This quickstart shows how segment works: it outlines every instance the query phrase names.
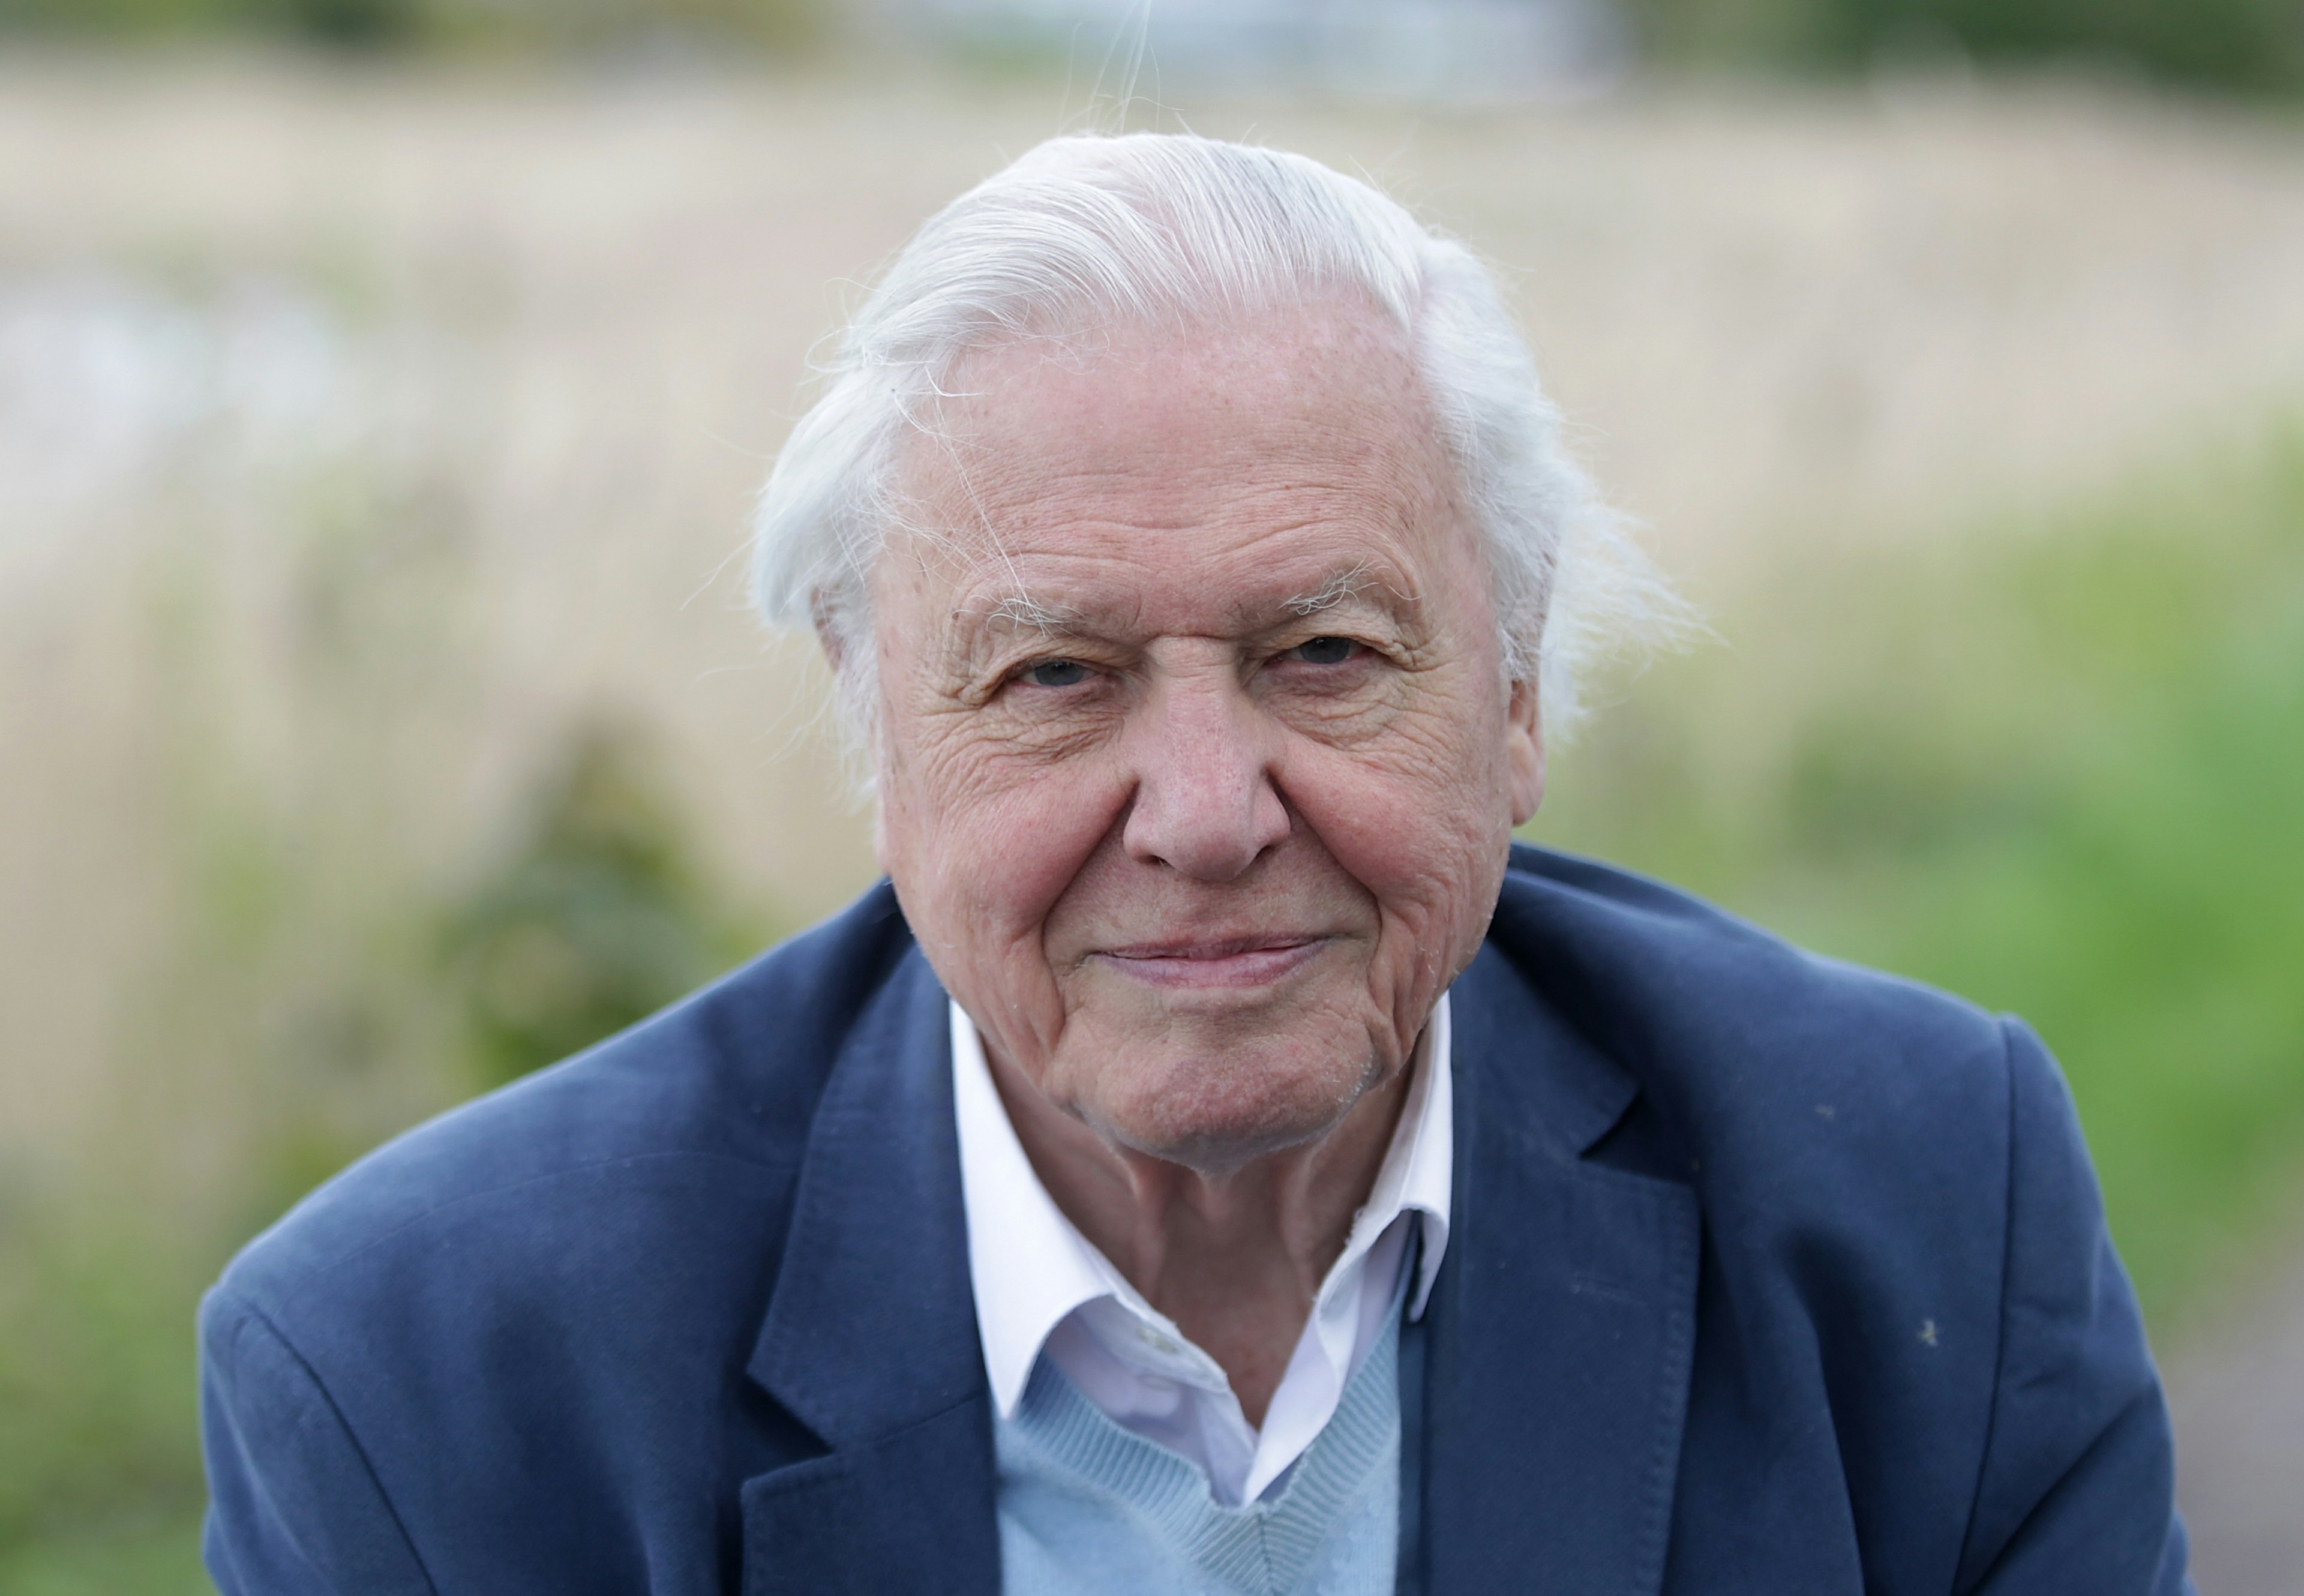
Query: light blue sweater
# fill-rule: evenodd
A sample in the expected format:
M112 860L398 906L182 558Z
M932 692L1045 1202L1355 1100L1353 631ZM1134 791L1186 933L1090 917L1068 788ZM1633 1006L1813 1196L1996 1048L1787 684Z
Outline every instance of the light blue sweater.
M1216 1504L1199 1466L1122 1426L1091 1405L1047 1358L1040 1359L1013 1417L996 1424L997 1502L1004 1596L1390 1596L1396 1578L1402 1428L1398 1372L1401 1314L1395 1310L1388 1329L1348 1382L1334 1414L1277 1487L1255 1502L1232 1508Z

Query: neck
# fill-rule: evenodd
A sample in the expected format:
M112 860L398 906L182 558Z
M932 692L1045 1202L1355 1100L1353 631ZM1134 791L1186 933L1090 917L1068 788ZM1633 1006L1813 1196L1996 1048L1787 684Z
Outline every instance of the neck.
M1021 1145L1055 1203L1143 1296L1223 1367L1250 1424L1260 1428L1326 1272L1343 1251L1355 1216L1371 1191L1425 1049L1420 1041L1408 1065L1367 1091L1326 1136L1216 1170L1198 1169L1109 1142L1047 1100L1018 1072L987 1046L993 1077Z

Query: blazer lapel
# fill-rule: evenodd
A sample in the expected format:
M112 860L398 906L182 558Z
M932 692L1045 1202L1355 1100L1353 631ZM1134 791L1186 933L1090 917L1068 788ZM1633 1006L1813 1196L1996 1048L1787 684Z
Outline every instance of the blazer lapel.
M1423 1405L1423 1571L1427 1596L1477 1596L1497 1591L1639 1596L1661 1585L1692 1352L1700 1228L1697 1201L1689 1187L1588 1162L1582 1156L1622 1116L1639 1090L1633 1077L1566 1023L1492 946L1454 986L1457 1167L1448 1252L1427 1310Z
M952 1099L946 998L918 950L910 953L852 1029L819 1103L798 1187L784 1261L747 1372L830 1448L825 1456L750 1479L741 1490L744 1596L782 1592L997 1596L999 1566L990 1402L974 1314Z

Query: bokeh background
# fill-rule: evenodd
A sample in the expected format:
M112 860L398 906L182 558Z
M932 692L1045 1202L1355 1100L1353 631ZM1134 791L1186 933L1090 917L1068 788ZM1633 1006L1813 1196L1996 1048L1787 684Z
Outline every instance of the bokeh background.
M844 800L809 649L761 636L742 608L747 500L808 391L808 360L875 269L932 208L1042 136L1081 127L1181 126L1294 147L1371 177L1499 262L1585 456L1710 622L1707 641L1606 686L1531 834L1665 875L1822 950L1899 970L2030 1017L2066 1064L2171 1383L2204 1590L2237 1596L2304 1592L2304 16L2298 0L0 0L0 1594L200 1592L191 1311L223 1260L313 1184L394 1131L592 1041L837 905L871 878L866 818Z

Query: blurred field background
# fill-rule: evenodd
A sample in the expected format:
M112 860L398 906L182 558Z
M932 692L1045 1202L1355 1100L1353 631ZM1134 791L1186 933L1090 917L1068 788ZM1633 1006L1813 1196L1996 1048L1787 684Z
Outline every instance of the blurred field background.
M838 905L872 876L865 818L843 802L808 648L761 638L741 609L745 505L806 392L806 359L872 270L934 207L1044 135L1117 115L1284 144L1369 174L1501 263L1587 457L1709 619L1714 640L1617 683L1555 767L1537 837L1656 870L1821 949L1909 972L2031 1018L2066 1063L2100 1163L2114 1227L2171 1365L2206 1591L2304 1591L2304 23L2291 2L1657 0L1584 17L1580 46L1513 92L1399 82L1272 69L1266 92L1189 73L1124 113L1093 95L1097 57L986 9L834 12L789 0L589 6L384 0L0 0L0 1595L199 1591L191 1305L228 1253L314 1183L392 1132L607 1032Z

